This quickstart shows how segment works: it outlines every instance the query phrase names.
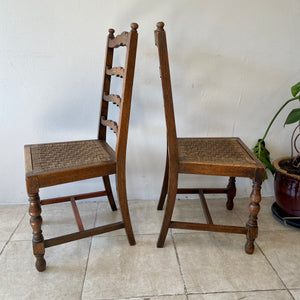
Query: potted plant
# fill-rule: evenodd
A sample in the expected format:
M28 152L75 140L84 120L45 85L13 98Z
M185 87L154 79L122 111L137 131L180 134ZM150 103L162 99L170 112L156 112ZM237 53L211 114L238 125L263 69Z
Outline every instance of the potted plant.
M255 155L265 164L266 168L270 170L275 175L274 180L274 187L276 202L272 205L272 210L275 215L281 219L294 226L300 227L300 152L297 147L296 143L298 138L300 137L300 133L296 133L300 126L300 108L292 109L288 115L284 125L289 124L299 123L294 130L291 139L291 156L277 159L272 164L270 160L270 153L267 149L265 143L265 139L274 121L288 103L298 100L300 101L300 82L299 82L293 86L292 85L291 91L293 98L289 99L282 105L273 118L268 126L264 135L257 143L253 149ZM297 152L294 154L294 149Z

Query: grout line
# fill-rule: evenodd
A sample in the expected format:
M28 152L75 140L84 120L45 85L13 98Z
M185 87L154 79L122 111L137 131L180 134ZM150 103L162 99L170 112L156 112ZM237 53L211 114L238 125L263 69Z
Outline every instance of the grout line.
M272 264L265 254L262 249L256 241L255 243L256 247L260 249L261 252L269 264L280 280L292 298L293 299L295 299L289 289L286 285L282 278L280 276L277 271Z
M269 292L284 291L288 291L285 289L260 289L256 290L234 290L230 291L226 290L227 291L208 292L199 293L195 292L190 293L187 295L209 295L222 294L226 294L235 293L233 294L242 293L247 293L264 292Z
M265 289L267 290L261 289L257 289L259 290L236 290L228 291L208 292L201 292L203 293L192 292L185 295L186 294L161 294L145 295L133 296L123 297L121 298L125 300L128 299L140 299L149 300L153 297L159 297L178 296L186 296L187 300L189 295L191 296L196 295L208 295L227 294L249 293L262 292L271 292L282 291L286 291L286 289ZM110 300L117 300L120 298L97 298L95 299Z
M85 269L84 276L82 284L81 293L80 295L80 299L82 299L83 291L86 278L86 277L88 266L90 255L91 248L93 240L93 236L90 237L90 242L88 254L86 265ZM97 226L96 225L97 217L98 215L99 203L98 201L97 206L94 222L93 227Z
M172 230L170 233L174 248L176 256L177 262L178 262L179 270L182 280L184 287L184 293L186 297L187 300L188 298L188 294L186 284L184 278L182 269L178 253L175 240L173 234Z
M133 299L142 300L140 299L146 300L150 300L155 297L164 297L181 296L187 296L183 294L152 294L150 295L146 295L134 296L122 297L122 300L126 300L126 299L130 300ZM95 300L118 300L121 298L95 298Z
M30 239L22 239L18 240L13 240L11 241L15 243L24 242L32 242L32 240Z
M20 225L23 220L27 214L27 211L25 211L23 216L16 226L12 233L11 234L9 238L4 245L1 251L0 250L0 255L3 255L1 254L5 251L4 250L8 244L11 240L12 237Z

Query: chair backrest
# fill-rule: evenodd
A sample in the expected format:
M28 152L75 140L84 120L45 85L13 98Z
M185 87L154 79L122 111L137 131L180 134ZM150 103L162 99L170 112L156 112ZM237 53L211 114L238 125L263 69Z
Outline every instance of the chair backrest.
M163 22L157 22L157 28L154 32L155 36L155 43L158 48L159 59L160 67L160 74L162 86L164 105L167 133L168 151L170 166L171 167L172 162L178 162L178 150L176 128L174 110L173 103L171 82L169 66L168 53L166 35Z
M117 160L119 155L124 158L126 151L128 131L130 113L132 90L134 76L136 53L138 34L137 32L138 24L132 23L130 32L124 32L114 37L114 29L109 29L109 34L107 38L107 44L103 83L101 107L98 136L98 139L102 140L106 140L106 136L107 126L117 134L116 150ZM124 69L123 67L112 67L113 63L114 49L122 46L126 47L126 56ZM123 78L122 96L110 93L111 81L111 76ZM112 120L107 120L109 103L116 105L120 108L119 119L118 123Z

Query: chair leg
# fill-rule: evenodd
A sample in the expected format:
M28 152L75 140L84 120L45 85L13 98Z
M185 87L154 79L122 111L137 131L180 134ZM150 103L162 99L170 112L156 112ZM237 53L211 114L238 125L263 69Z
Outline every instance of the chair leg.
M166 207L163 221L158 241L157 242L157 247L161 249L164 245L165 241L167 235L171 220L175 204L176 197L177 191L178 178L178 174L176 173L172 174L171 172L168 182L169 187L168 190L167 203Z
M253 181L253 187L252 192L250 196L250 201L249 208L250 214L249 219L246 225L247 231L247 241L245 245L245 252L251 255L254 251L254 242L258 234L257 217L260 207L259 203L261 200L261 182L255 181Z
M102 177L104 185L107 195L107 197L109 201L112 211L116 211L117 209L112 192L109 176L104 176Z
M132 228L129 211L128 206L127 195L126 188L125 167L122 171L118 170L117 169L116 180L117 193L118 195L119 203L124 224L128 240L130 245L134 245L136 244Z
M32 245L33 243L33 253L36 258L36 263L35 265L37 270L41 272L45 270L46 268L46 262L44 258L45 250L44 239L42 233L41 227L42 225L41 208L39 194L37 193L33 193L35 194L29 194L29 202L30 200L29 209L29 215L31 216L30 220L30 224L32 228L33 232Z
M165 199L168 191L168 187L169 171L169 167L168 150L167 152L165 168L165 172L164 175L163 184L162 186L160 198L158 203L157 210L162 210L164 205Z
M227 195L227 199L226 206L228 210L232 210L234 205L233 200L236 195L236 192L235 177L230 177L229 180L227 187L228 190Z

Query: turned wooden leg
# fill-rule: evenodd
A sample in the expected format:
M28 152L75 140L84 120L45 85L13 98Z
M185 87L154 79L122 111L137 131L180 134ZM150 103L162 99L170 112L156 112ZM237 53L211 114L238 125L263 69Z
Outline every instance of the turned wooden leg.
M227 195L227 199L226 206L228 210L232 210L234 205L233 200L236 195L236 192L235 177L230 177L229 180L227 187L228 190Z
M35 265L37 270L41 272L45 270L46 268L46 262L44 258L45 248L44 243L44 239L42 234L41 225L42 225L41 208L39 194L37 193L33 193L35 194L29 194L29 202L30 200L29 209L29 215L31 216L30 220L30 224L32 228L33 232L32 245L33 243L33 251L34 255L36 258L36 263Z
M160 198L158 203L157 210L162 210L164 205L165 199L168 191L168 187L169 169L168 152L167 150L167 152L166 161L164 177L163 181L163 185L162 186Z
M102 177L104 185L107 195L111 208L114 211L118 210L117 209L112 192L109 176L104 176Z
M247 241L245 245L245 252L251 255L254 251L254 242L258 234L257 217L260 207L259 203L261 200L261 183L256 181L253 181L253 185L252 192L250 196L250 200L249 209L250 212L249 219L246 225L247 231Z
M118 195L119 203L124 224L128 240L131 246L136 244L132 228L129 211L127 197L126 187L125 168L119 168L117 169L116 180L117 193Z
M168 186L169 186L168 191L167 202L163 221L160 233L159 238L157 242L157 247L161 249L164 245L165 241L167 235L171 220L175 204L176 196L177 193L178 175L177 173L173 174L171 172L171 176L169 177Z

